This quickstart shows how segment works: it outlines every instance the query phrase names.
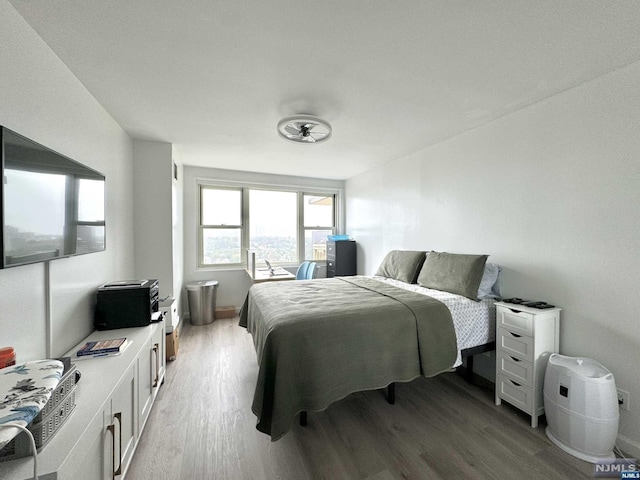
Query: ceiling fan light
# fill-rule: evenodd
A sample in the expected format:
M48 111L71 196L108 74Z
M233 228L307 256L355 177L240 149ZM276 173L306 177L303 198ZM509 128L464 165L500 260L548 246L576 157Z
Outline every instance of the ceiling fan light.
M278 123L277 129L281 138L296 143L321 143L326 141L331 137L332 129L329 123L317 117L311 115L301 114L281 119Z

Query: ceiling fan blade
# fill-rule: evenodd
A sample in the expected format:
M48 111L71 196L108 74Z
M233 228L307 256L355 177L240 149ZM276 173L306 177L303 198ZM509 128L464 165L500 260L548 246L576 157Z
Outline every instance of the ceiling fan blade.
M323 137L329 134L326 132L313 132L313 134L315 137L319 137L319 136Z
M316 141L313 137L314 136L309 135L303 138L308 142L313 143L317 142Z
M300 134L300 130L295 128L293 125L289 124L287 124L284 128L286 132L294 136L296 136Z

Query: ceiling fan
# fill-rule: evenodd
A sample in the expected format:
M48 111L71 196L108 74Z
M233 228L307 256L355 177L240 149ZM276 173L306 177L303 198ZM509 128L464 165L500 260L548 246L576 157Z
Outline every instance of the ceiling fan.
M278 124L278 132L281 137L287 140L300 143L320 143L329 139L332 132L331 125L327 122L315 116L302 114L284 118Z

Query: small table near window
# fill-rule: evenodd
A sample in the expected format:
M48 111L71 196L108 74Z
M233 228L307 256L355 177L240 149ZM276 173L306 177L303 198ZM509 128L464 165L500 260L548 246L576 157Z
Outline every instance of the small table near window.
M247 265L246 272L253 283L258 283L270 281L296 280L296 276L293 274L283 269L278 267L271 270L267 268L257 268L255 262L255 253L251 250L247 250Z
M276 268L273 274L267 269L256 269L254 273L247 269L246 271L253 283L258 283L270 281L274 281L295 280L297 276L285 270L280 268Z

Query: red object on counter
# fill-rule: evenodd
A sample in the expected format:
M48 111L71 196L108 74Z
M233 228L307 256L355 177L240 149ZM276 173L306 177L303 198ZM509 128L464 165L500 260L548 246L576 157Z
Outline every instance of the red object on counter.
M3 368L17 364L16 363L16 355L13 347L5 347L0 349L0 368Z

